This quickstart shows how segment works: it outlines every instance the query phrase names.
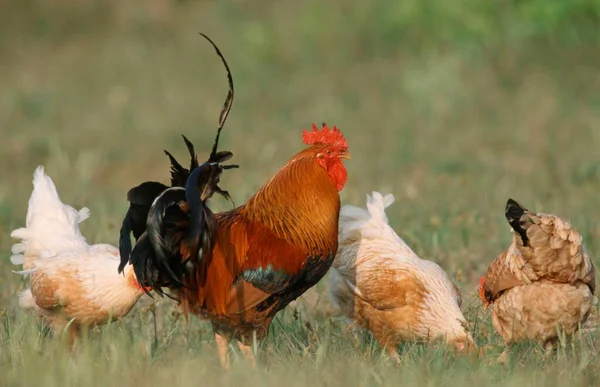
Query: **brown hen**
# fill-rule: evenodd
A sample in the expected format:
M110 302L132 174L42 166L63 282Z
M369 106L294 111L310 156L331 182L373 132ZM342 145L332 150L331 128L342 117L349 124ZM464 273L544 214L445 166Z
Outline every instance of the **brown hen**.
M553 215L532 212L519 205L516 201L509 199L506 206L505 215L514 232L511 246L493 261L486 274L480 281L479 294L485 306L493 304L492 322L494 327L503 338L506 344L511 344L521 340L530 340L542 342L548 350L558 340L559 328L568 336L573 334L585 322L598 299L594 296L595 286L595 268L586 251L580 234L574 230L569 222Z

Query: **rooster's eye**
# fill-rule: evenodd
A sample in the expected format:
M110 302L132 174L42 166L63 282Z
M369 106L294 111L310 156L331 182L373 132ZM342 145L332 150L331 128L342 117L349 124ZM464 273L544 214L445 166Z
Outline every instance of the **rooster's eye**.
M327 151L326 149L326 154L329 155L333 154L332 153L332 151L328 149Z

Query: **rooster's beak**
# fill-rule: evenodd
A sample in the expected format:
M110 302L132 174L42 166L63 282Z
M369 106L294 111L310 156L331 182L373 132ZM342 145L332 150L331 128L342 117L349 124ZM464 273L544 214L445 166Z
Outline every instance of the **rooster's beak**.
M348 152L345 152L339 155L339 158L350 159L351 159L351 153L347 151Z

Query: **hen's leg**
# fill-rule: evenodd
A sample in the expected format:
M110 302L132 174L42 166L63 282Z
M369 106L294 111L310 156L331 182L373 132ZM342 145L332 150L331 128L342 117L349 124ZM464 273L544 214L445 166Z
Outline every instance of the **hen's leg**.
M78 338L80 334L80 330L78 325L74 323L70 323L62 318L57 317L53 318L46 318L46 320L52 328L53 334L54 337L59 340L64 340L67 347L71 350L73 349Z
M66 332L67 336L67 342L71 349L74 347L81 334L81 330L79 326L77 325L72 325L67 328L69 330Z
M496 360L498 364L506 365L508 362L510 354L511 349L511 345L507 345L506 347L497 359L498 360Z
M551 358L554 351L555 346L557 341L559 340L555 339L551 339L547 341L546 341L544 345L545 354L544 355L544 360L547 360Z
M252 345L244 345L244 344L240 342L238 343L240 350L252 368L256 368L256 363L255 356L253 350Z
M229 347L230 339L215 332L215 337L217 344L219 357L221 364L224 369L230 369L229 358Z
M399 365L401 364L401 358L399 354L398 355L397 347L396 343L388 343L388 346L386 347L386 351L392 361Z
M397 350L397 346L398 342L396 336L393 331L384 325L375 325L370 327L375 337L381 346L386 352L392 361L399 365L401 362L401 358Z

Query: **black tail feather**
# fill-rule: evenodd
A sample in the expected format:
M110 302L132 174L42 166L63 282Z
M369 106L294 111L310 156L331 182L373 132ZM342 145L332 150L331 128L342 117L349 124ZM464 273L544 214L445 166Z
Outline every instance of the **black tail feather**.
M134 270L137 280L144 288L145 293L151 297L153 297L146 288L149 287L158 292L160 292L160 287L156 286L159 282L158 271L152 268L153 260L152 258L154 253L150 244L146 233L144 233L135 244L129 260Z
M147 181L129 190L127 194L127 200L132 203L138 205L150 207L157 196L162 192L169 187L161 183L153 181Z
M208 40L215 50L217 54L220 58L227 72L227 76L228 80L229 90L219 117L217 133L209 159L209 162L216 162L217 153L218 145L220 134L229 114L233 103L234 97L234 85L232 75L230 69L226 60L218 47L207 35L201 33L199 34Z
M182 166L174 157L171 153L164 149L164 152L169 158L171 165L170 169L171 179L171 187L180 187L184 186L186 179L189 174L189 170Z
M185 135L182 135L183 138L187 148L190 155L190 167L189 171L191 171L199 166L197 155L196 156L194 145L187 139Z
M164 270L164 275L177 286L182 286L181 277L183 273L181 262L181 258L177 249L173 250L171 243L167 244L163 236L165 232L165 224L164 220L168 210L174 207L176 211L180 211L179 206L185 202L185 189L178 187L173 187L164 191L155 201L149 212L147 220L147 229L148 239L154 251L157 265L160 269Z
M133 267L137 280L144 288L145 293L152 297L147 287L153 290L162 298L165 294L162 289L163 287L174 288L181 287L164 276L164 274L157 265L155 257L154 251L146 233L144 233L137 242L132 252L130 262ZM173 297L166 294L169 298Z
M122 273L125 267L129 260L132 248L130 237L131 229L131 207L127 212L123 220L122 225L120 231L119 246L120 258L120 263L118 269L118 273Z
M509 198L506 205L505 212L505 216L508 222L515 232L519 234L523 242L524 246L528 246L528 239L526 229L523 228L521 219L527 210L514 200Z
M154 200L167 186L161 183L150 181L141 184L129 190L127 194L127 199L131 204L123 220L120 232L119 245L120 257L121 261L118 270L121 274L128 261L132 250L130 235L133 231L134 238L137 240L146 229L146 221L149 209Z
M191 172L186 185L186 198L189 208L190 219L189 240L191 256L192 260L196 260L200 251L207 252L212 251L213 241L215 236L216 224L216 220L213 213L206 205L206 201L211 198L217 186L222 169L219 164L211 163L205 163Z

